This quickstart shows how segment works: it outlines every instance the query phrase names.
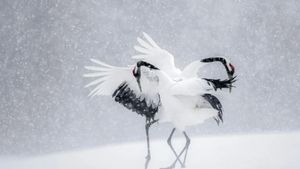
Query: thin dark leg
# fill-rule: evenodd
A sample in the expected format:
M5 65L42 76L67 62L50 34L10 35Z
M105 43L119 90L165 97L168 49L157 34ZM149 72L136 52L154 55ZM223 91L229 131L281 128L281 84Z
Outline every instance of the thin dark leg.
M173 169L175 166L177 161L179 161L179 162L181 165L182 167L183 164L180 159L179 157L180 155L178 156L175 150L172 145L171 141L174 133L176 129L177 128L173 128L173 130L172 130L170 135L167 141L168 144L172 151L176 157L176 159L170 166L165 168L160 168L163 169Z
M150 161L151 159L150 145L149 136L149 129L151 125L158 121L159 120L154 120L150 122L149 123L147 118L146 120L146 124L145 127L146 131L147 143L147 153L145 165L145 169L147 169Z
M176 159L171 166L176 164L177 161L179 161L181 165L182 168L185 168L185 164L188 150L190 143L190 139L187 135L186 132L183 132L184 135L186 139L186 143L184 147L181 151L177 157L176 155ZM180 158L185 151L185 154L183 164L180 160Z
M184 135L186 139L186 143L185 148L186 146L185 150L186 148L184 159L182 168L184 168L185 167L186 159L188 151L190 144L190 139L186 133L187 132L183 132Z

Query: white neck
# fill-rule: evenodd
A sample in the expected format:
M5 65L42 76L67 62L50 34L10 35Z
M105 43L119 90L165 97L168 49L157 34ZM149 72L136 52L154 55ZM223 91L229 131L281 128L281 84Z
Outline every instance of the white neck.
M159 79L159 88L161 89L172 85L174 82L165 72L161 71L157 71L157 75Z

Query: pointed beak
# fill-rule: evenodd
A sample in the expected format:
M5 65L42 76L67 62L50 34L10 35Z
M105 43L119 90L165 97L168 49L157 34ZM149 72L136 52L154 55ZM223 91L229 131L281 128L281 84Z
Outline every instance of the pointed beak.
M232 71L228 72L228 75L230 79L234 77L233 76L235 72L235 67L231 64L229 64L231 70Z
M140 77L138 77L136 78L138 85L138 86L140 90L141 93L142 91L142 90L140 82Z
M140 82L141 75L140 70L140 68L137 68L137 71L136 68L134 68L133 73L136 80L139 88L141 93L142 91L142 90Z

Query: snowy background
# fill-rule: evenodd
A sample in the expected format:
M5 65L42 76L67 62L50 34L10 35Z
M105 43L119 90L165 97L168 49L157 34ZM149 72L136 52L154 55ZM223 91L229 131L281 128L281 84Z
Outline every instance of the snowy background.
M224 124L219 127L211 120L202 125L193 127L188 130L191 136L240 134L286 132L296 132L300 130L300 106L299 102L300 88L300 0L217 0L213 1L203 0L158 0L154 1L130 0L123 1L111 0L0 0L0 156L35 155L95 147L113 143L145 141L144 119L113 102L110 97L96 97L92 99L87 97L89 90L82 88L89 81L81 76L86 72L83 67L89 64L89 58L95 58L117 66L126 66L134 63L129 57L135 54L133 47L136 43L136 37L141 36L143 31L147 32L158 44L172 53L175 57L178 67L182 68L193 60L220 55L226 55L235 66L238 77L237 88L230 94L225 94L221 99L224 106ZM161 124L151 129L151 138L166 139L171 129L171 125ZM210 71L219 66L211 66L206 73L213 75Z

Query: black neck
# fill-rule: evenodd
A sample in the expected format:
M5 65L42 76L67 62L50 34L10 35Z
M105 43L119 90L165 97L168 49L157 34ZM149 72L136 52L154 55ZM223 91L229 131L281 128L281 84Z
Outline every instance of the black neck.
M221 62L224 66L228 75L232 74L231 73L227 65L227 60L225 58L219 57L209 57L211 58L206 58L201 60L201 62L207 63L214 62Z

